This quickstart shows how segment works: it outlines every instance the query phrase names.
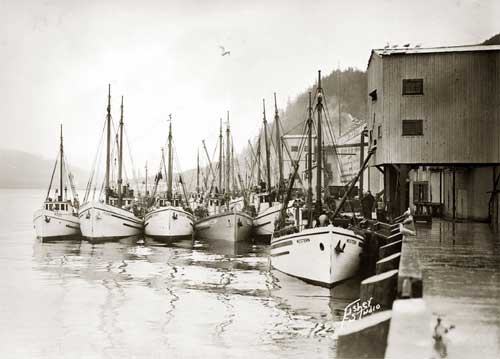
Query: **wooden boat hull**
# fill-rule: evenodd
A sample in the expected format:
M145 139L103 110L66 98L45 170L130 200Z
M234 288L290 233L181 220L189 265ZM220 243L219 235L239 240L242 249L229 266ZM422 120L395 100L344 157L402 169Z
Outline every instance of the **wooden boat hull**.
M355 276L359 269L363 243L363 237L356 235L353 231L330 225L330 226L305 229L300 232L271 238L270 258L272 267L286 274L296 277L312 284L327 287L331 287L338 283Z
M225 240L233 242L245 241L250 239L252 228L252 217L244 212L233 211L214 215L199 220L194 224L195 234L197 238L208 240Z
M168 206L169 207L163 207L149 212L145 215L144 226L145 235L148 236L161 239L162 238L169 239L167 238L185 237L192 236L193 232L193 216L181 208Z
M266 237L270 238L274 231L275 223L279 216L282 204L281 203L277 203L272 206L267 208L259 213L254 219L253 224L253 230L255 235L261 237ZM293 201L290 201L288 207L287 212L293 215L290 211L291 206L293 205Z
M79 218L69 213L60 212L43 209L38 209L34 215L33 220L36 236L43 240L52 240L72 238L77 237L81 235L80 228Z
M83 204L80 208L79 214L82 236L91 241L115 239L126 237L139 235L143 233L143 221L132 213L126 210L102 203L93 201Z

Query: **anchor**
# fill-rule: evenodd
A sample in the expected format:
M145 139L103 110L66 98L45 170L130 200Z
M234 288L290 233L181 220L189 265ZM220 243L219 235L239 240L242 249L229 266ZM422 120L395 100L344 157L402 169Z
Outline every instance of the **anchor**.
M343 253L346 246L346 242L341 248L340 243L341 241L339 240L336 245L335 250L337 254L342 253Z
M178 218L177 214L174 212L172 218L175 220L179 219Z
M48 223L50 222L50 218L47 216L45 216L45 222Z

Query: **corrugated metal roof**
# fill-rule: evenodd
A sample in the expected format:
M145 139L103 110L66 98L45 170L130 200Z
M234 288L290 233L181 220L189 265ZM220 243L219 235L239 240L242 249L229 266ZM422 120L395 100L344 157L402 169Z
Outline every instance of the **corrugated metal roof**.
M408 54L431 53L458 52L483 51L500 51L500 45L470 45L466 46L461 46L439 47L428 48L414 47L404 47L377 49L372 50L379 55L383 56L387 55L400 54Z
M496 51L500 51L500 45L468 45L464 46L433 47L424 48L420 47L391 47L379 49L373 49L371 53L368 65L370 64L372 56L376 54L380 56L403 55L423 54L436 53L464 52Z

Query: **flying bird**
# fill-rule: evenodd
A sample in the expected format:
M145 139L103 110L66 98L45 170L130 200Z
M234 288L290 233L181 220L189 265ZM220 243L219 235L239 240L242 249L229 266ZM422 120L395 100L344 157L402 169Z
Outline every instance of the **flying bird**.
M230 51L225 49L225 47L221 46L219 46L219 47L221 51L221 56L230 55Z

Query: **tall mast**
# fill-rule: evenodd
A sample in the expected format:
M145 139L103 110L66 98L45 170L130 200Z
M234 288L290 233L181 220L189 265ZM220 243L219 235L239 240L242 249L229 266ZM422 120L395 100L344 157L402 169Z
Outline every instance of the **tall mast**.
M257 170L258 168L257 175L257 185L260 186L261 180L261 141L260 132L258 137L257 152Z
M222 193L222 172L223 158L222 160L223 154L223 144L222 125L222 117L220 120L220 125L219 144L219 189L219 193Z
M197 179L196 192L199 193L200 191L200 187L199 183L200 177L200 170L199 153L199 149L198 147L197 156Z
M318 91L316 108L317 114L317 146L316 163L317 167L316 184L316 212L318 216L321 211L322 207L321 189L322 185L322 161L323 157L322 144L322 116L323 104L322 102L323 98L321 84L321 71L318 71L318 86L317 91Z
M169 125L168 146L168 164L167 185L167 200L170 201L172 200L172 173L173 169L172 158L173 158L172 153L172 123L171 114L169 114Z
M275 122L276 130L276 141L278 161L279 171L278 193L281 194L281 193L283 189L283 168L282 151L282 147L280 129L280 124L276 98L276 93L274 93L275 116L274 118Z
M235 168L234 149L234 144L231 140L231 170L232 186L233 192L237 191L237 179L235 173Z
M111 142L111 101L110 88L110 84L108 84L108 95L107 118L107 138L106 161L105 184L105 203L107 204L109 203L110 185L110 164L111 150L110 146Z
M309 211L308 226L310 227L312 223L312 152L313 148L312 143L312 129L313 125L312 114L312 105L311 92L309 92L309 96L308 117L307 121L308 139L307 164L307 177L308 181L307 200L307 207Z
M117 187L118 195L118 207L122 207L122 184L123 180L122 178L123 156L123 97L122 95L121 102L121 114L119 128L119 142L118 165L118 189Z
M230 152L231 154L230 137L229 112L229 110L227 113L227 118L226 139L226 149L225 180L225 187L227 199L229 200L230 187L231 159Z
M63 155L64 157L63 148L63 140L62 127L62 123L60 126L60 184L59 189L60 187L59 200L62 201L63 199Z
M271 180L270 161L270 155L268 139L267 132L267 123L265 109L265 99L263 99L263 118L264 134L265 144L266 160L267 190L270 194L271 186ZM272 202L271 200L271 196L268 196L269 200L269 201L270 206Z

